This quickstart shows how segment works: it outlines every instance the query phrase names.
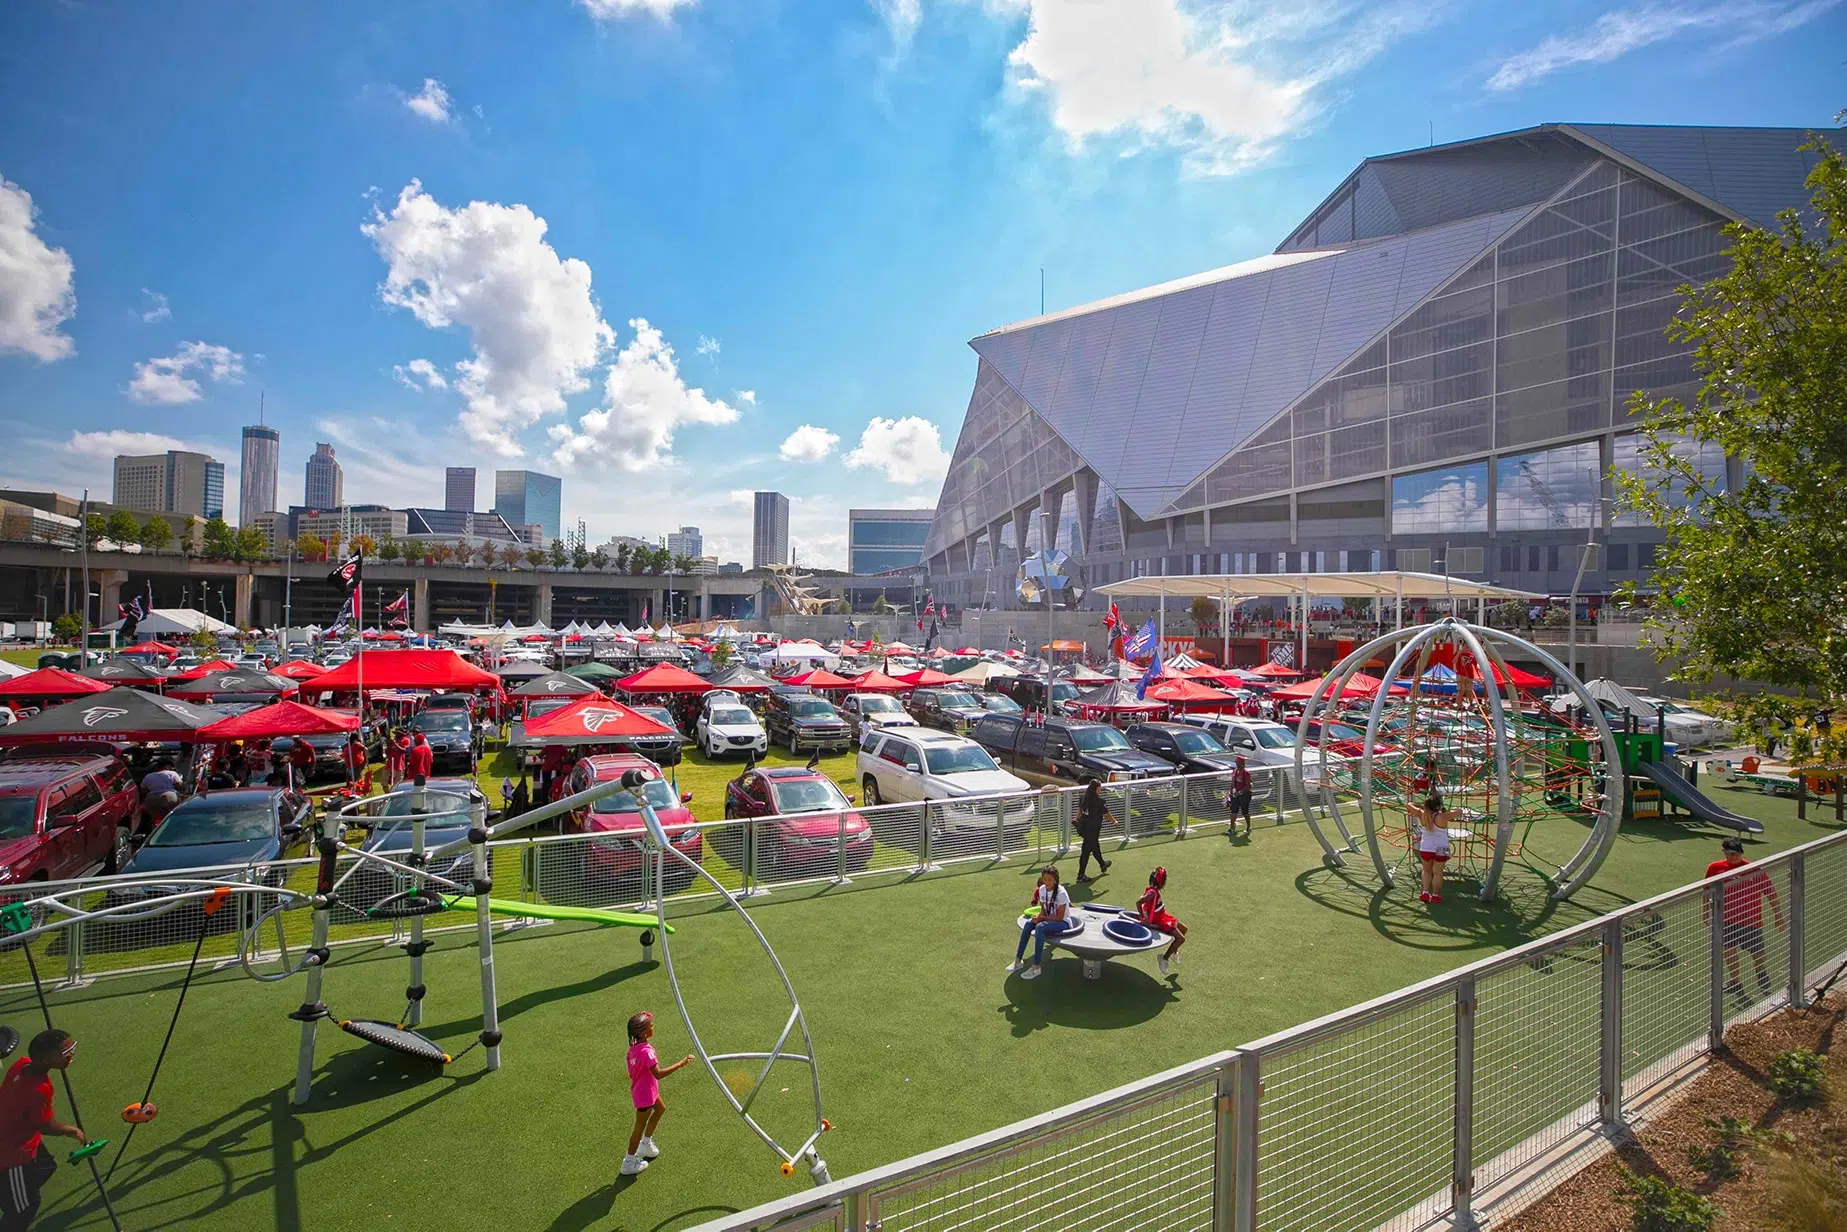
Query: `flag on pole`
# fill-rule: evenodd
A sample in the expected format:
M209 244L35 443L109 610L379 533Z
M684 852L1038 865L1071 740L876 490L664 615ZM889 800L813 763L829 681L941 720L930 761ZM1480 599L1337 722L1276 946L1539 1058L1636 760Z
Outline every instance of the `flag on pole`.
M1147 668L1137 683L1135 693L1138 701L1145 700L1146 692L1149 686L1156 682L1163 672L1163 665L1158 644L1157 644L1151 657Z
M362 583L363 563L363 554L355 553L329 572L326 578L328 582L342 587L346 594L350 596L356 592Z
M1116 605L1112 600L1106 613L1103 623L1105 628L1113 633L1117 630L1121 623L1121 619Z
M407 614L409 610L410 593L407 589L395 600L383 607L383 611L388 614L401 615Z
M118 616L122 622L118 637L118 644L132 644L139 623L147 615L140 596L133 596L126 605L118 604Z
M1122 647L1122 657L1132 659L1137 659L1156 651L1158 636L1155 621L1151 618L1134 634L1125 640Z

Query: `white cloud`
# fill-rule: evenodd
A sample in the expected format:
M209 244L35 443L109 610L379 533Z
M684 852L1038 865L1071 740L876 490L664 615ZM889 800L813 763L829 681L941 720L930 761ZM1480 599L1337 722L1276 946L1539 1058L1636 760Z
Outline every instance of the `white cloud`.
M116 429L87 432L74 432L64 446L69 452L80 456L102 459L112 459L118 455L143 455L163 453L173 450L184 451L200 451L197 446L162 434Z
M172 316L167 295L144 288L141 291L142 302L138 314L142 322L151 324L169 320Z
M1798 27L1838 6L1839 0L1763 0L1759 2L1735 2L1710 6L1661 5L1611 11L1576 33L1550 36L1534 47L1504 60L1486 82L1488 90L1509 92L1576 65L1608 63L1653 44L1689 34L1729 36L1728 43L1737 44L1778 35Z
M548 224L527 207L475 201L452 210L439 204L414 180L404 188L390 214L377 210L362 228L388 266L379 294L387 304L408 309L422 325L439 330L459 325L469 331L474 354L458 364L456 386L466 405L460 421L470 439L506 457L521 453L513 435L547 415L564 411L566 395L588 388L587 372L614 337L591 296L591 268L579 259L562 259L544 239Z
M949 456L943 449L938 427L925 419L913 416L900 419L873 418L864 430L858 445L843 458L849 467L875 469L891 482L903 484L919 484L942 478L948 468Z
M735 396L739 402L753 406L757 405L757 396L753 390L746 389L735 391Z
M793 462L816 462L828 457L840 440L838 435L822 427L804 424L796 428L781 444L779 454L783 460Z
M432 362L418 357L405 365L393 365L393 378L407 387L420 392L426 389L439 390L448 388L448 384Z
M420 118L431 123L446 124L454 122L457 118L449 92L441 82L433 78L426 78L420 91L414 95L401 95L403 103L407 109Z
M135 401L146 404L183 404L198 400L202 393L200 383L186 374L194 372L216 383L239 383L243 374L242 355L223 346L193 341L182 343L178 351L170 357L154 358L136 364L127 394Z
M67 358L75 352L73 341L58 328L76 313L76 303L73 286L74 264L66 251L50 247L36 233L37 213L31 197L22 187L0 177L0 353L22 353L45 363Z
M792 558L800 567L845 569L848 563L847 536L840 532L823 532L806 535L798 534L791 530L790 545Z
M1443 2L1367 4L1360 0L1302 0L1286 5L1270 0L1229 0L1183 5L1180 0L989 0L990 11L1025 10L1027 34L1009 56L1010 78L1020 97L1045 99L1051 121L1075 150L1097 139L1125 143L1128 153L1149 146L1180 150L1189 172L1226 175L1265 160L1288 138L1306 129L1319 116L1321 90L1409 32L1433 20Z
M715 356L721 352L721 344L716 338L701 334L697 338L696 351L701 356Z
M722 425L737 421L738 409L685 383L678 371L674 352L659 330L640 317L629 321L636 335L620 352L606 374L604 406L581 416L575 427L563 423L549 429L557 464L568 467L591 461L600 461L630 471L647 468L669 457L676 431L685 425Z
M870 0L892 37L894 53L900 56L907 52L922 21L923 14L921 0Z
M696 0L577 0L598 21L615 20L639 14L646 14L662 21L670 21L674 11L682 7L692 7Z

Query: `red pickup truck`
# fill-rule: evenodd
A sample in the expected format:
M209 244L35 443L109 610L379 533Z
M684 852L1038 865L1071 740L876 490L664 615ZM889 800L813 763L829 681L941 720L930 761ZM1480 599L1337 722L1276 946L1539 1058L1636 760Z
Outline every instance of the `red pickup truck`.
M0 885L37 880L60 880L80 877L101 862L105 872L116 872L127 860L139 806L139 790L124 761L110 749L51 747L16 750L0 762Z

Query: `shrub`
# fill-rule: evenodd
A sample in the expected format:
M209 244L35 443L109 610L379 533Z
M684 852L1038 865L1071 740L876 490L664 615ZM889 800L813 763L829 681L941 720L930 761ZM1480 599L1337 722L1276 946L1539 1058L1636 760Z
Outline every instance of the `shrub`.
M1794 1232L1847 1232L1847 1188L1841 1176L1831 1165L1826 1168L1785 1155L1778 1161L1771 1178L1767 1202L1769 1212L1777 1224Z
M1821 1057L1812 1050L1799 1048L1784 1051L1775 1057L1768 1068L1769 1084L1778 1096L1796 1102L1808 1102L1819 1098L1824 1094L1826 1081L1824 1063Z
M1716 1226L1720 1212L1712 1203L1663 1179L1638 1175L1619 1165L1619 1176L1628 1193L1620 1199L1632 1210L1631 1225L1634 1232L1708 1232Z

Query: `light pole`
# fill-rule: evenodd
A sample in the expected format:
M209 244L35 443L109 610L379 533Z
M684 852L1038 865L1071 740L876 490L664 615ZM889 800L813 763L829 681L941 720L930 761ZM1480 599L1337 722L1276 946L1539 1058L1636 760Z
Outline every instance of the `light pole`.
M89 523L87 487L83 492L80 513L80 532L82 587L82 612L80 624L79 671L87 665L88 640L90 624L89 617L89 603L90 581L88 558Z
M291 537L286 543L285 574L285 589L283 651L287 652L290 637L292 606L292 569L295 540Z

